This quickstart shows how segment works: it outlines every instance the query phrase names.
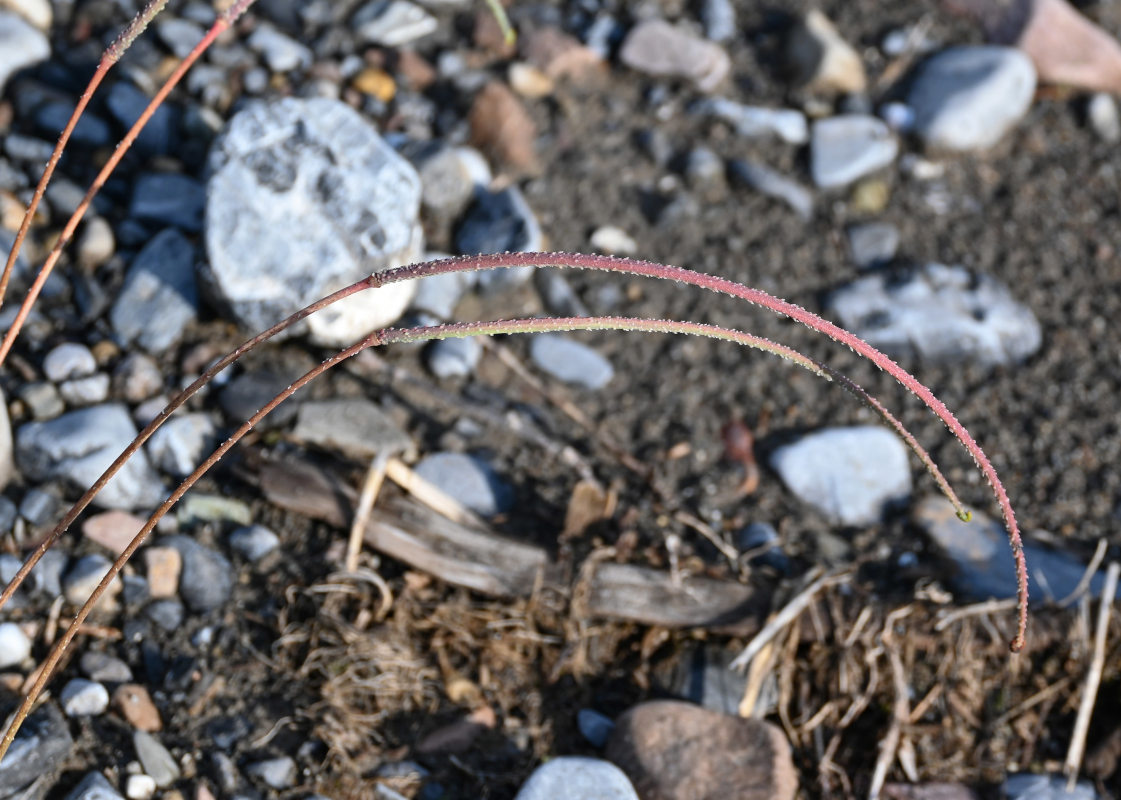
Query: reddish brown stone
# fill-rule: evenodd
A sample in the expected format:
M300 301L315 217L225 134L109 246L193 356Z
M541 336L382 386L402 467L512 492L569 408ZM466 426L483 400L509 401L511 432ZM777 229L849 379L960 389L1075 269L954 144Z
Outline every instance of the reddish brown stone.
M797 778L792 761L789 743L778 728L759 720L738 718L679 701L652 701L634 707L620 717L607 747L607 757L627 773L642 800L724 800L729 797L745 800L792 800L797 789Z
M535 124L517 97L505 84L495 81L488 84L478 93L470 110L469 119L472 143L497 161L519 173L534 173L538 169L535 141L537 133Z
M112 697L112 704L135 729L147 732L156 732L162 729L162 722L159 712L145 687L138 684L122 684L114 693Z
M607 73L603 61L598 54L581 44L577 39L555 28L545 27L530 32L519 39L520 48L524 58L550 78L556 81L569 79L575 82L584 82Z

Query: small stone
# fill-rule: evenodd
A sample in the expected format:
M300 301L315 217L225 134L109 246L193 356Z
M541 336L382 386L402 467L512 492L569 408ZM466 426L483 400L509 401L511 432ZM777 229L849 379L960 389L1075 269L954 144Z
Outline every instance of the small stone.
M884 211L890 199L890 188L886 180L878 178L867 178L860 181L853 187L851 198L851 209L856 214L870 216L878 214Z
M45 703L29 715L0 764L0 797L10 797L43 775L54 773L68 757L74 744L67 721L52 703ZM39 796L34 791L30 796Z
M753 522L736 534L735 541L736 547L744 554L751 554L751 563L758 563L768 566L782 574L787 574L790 569L790 560L781 548L781 539L774 526L767 522Z
M555 800L559 798L578 798L582 800L638 800L638 796L627 777L618 767L605 761L583 757L564 756L552 759L535 770L517 794L515 800Z
M132 674L127 664L116 657L97 651L88 651L82 654L80 661L81 670L90 680L102 683L124 683L132 680Z
M0 668L17 667L30 657L31 649L31 641L18 624L9 622L0 623Z
M427 368L439 378L462 378L472 374L482 353L482 345L477 337L455 337L433 342L426 350L425 357Z
M828 18L817 9L812 9L793 30L788 40L786 50L786 60L797 84L801 85L814 92L857 93L864 92L867 87L867 79L863 63L858 53L842 37Z
M144 353L134 352L127 355L123 358L114 371L112 382L113 390L120 395L128 402L135 404L140 403L160 393L164 388L163 374L152 357Z
M101 684L93 681L82 679L72 679L63 688L60 694L60 702L66 715L70 717L84 717L101 715L108 707L110 698L107 689Z
M684 169L685 176L691 188L697 191L706 202L719 202L723 197L726 191L725 168L723 159L710 149L705 147L695 147L686 155Z
M552 333L535 334L530 341L530 355L535 364L557 379L593 390L604 387L615 374L609 361L592 348L564 335Z
M160 16L157 20L155 26L156 34L160 39L172 52L176 58L186 58L203 37L205 32L202 26L193 21L181 18Z
M179 339L187 325L196 318L198 303L194 272L196 255L195 247L176 229L166 229L151 240L134 259L110 315L114 330L127 343L135 342L151 353L163 353Z
M80 607L88 600L97 586L109 571L112 565L110 560L98 554L92 554L80 558L63 577L62 584L63 594L69 604L75 607ZM95 608L110 609L115 605L115 598L121 591L121 582L118 575L109 585Z
M149 733L143 730L138 730L133 732L133 742L138 758L145 773L154 779L158 787L166 788L179 779L181 772L175 759L159 741Z
M897 102L890 102L885 104L880 108L879 115L891 130L900 134L908 134L914 129L915 119L915 113L913 108L905 103Z
M97 374L88 377L66 381L59 385L59 396L71 407L79 407L99 404L104 402L108 397L110 388L110 377L105 374Z
M37 565L31 570L29 577L35 593L53 598L61 593L61 576L66 567L68 559L65 554L57 550L51 550L44 554Z
M870 269L884 266L894 259L899 246L900 236L898 229L890 222L869 222L850 227L847 232L850 254L853 261L859 269Z
M177 595L182 567L182 559L178 551L172 547L150 546L144 550L144 557L150 597L157 599L173 598Z
M125 800L100 772L88 772L84 777L65 798L65 800Z
M156 793L158 786L154 778L145 774L138 774L134 775L130 775L126 783L126 797L130 800L150 800Z
M476 193L476 202L471 206L456 235L456 247L461 254L488 254L508 252L532 252L541 250L544 242L542 231L535 215L519 189L514 185L498 192L482 191ZM484 271L478 274L477 283L484 292L497 292L526 283L532 276L534 268L530 266Z
M581 317L590 315L587 308L560 270L553 269L535 270L534 277L535 285L547 310L551 313L560 316Z
M232 521L243 525L251 523L252 513L247 503L235 498L199 492L189 493L180 504L177 514L178 523L184 527L191 527L201 523L227 521Z
M263 56L270 70L275 73L285 73L309 68L314 60L314 56L311 50L301 43L285 35L267 23L258 25L246 41L249 48Z
M613 226L603 226L594 231L589 240L590 244L596 249L606 254L627 256L637 254L638 246L634 239L620 228Z
M794 109L776 109L747 105L725 98L708 98L697 103L694 108L696 113L714 116L731 124L739 135L748 138L761 138L769 136L776 136L790 144L803 144L809 141L809 127L804 113Z
M63 479L83 491L91 485L136 436L137 431L125 407L117 404L108 404L73 411L50 421L25 424L18 429L16 437L17 459L25 475L34 480ZM137 452L109 482L92 502L103 507L128 509L153 507L163 499L163 488L143 452Z
M729 668L735 654L718 645L696 646L690 653L679 660L671 690L676 696L710 710L734 716L738 714L739 705L744 696L747 680L745 675Z
M589 709L580 709L577 715L577 726L581 734L589 743L598 748L604 748L615 726L614 721L599 712Z
M255 762L246 767L246 774L259 779L272 789L281 790L290 788L295 783L297 775L297 768L293 759L287 756Z
M178 115L171 105L165 103L157 108L140 132L134 145L140 152L156 155L168 154L174 148L179 120ZM106 98L106 105L112 115L123 128L129 129L142 117L151 101L150 97L133 84L123 81L113 84Z
M712 41L721 43L732 39L736 36L737 28L735 10L731 0L704 0L701 10L701 18L706 38Z
M249 330L262 331L305 305L374 273L415 261L422 252L422 232L419 222L420 180L412 166L387 145L368 121L344 103L326 98L284 100L250 103L232 119L210 151L206 240L208 256L200 272L216 298ZM311 317L296 330L307 330L315 344L345 346L395 321L407 306L416 287L404 282L356 294Z
M374 97L384 103L388 103L392 101L396 93L396 86L392 76L383 69L367 68L357 74L353 79L352 84L356 89L364 94Z
M293 435L297 440L329 450L339 451L357 457L367 459L379 453L394 454L414 451L412 440L388 414L371 401L361 398L341 398L332 400L309 402L302 405Z
M257 524L239 528L232 533L229 538L230 546L244 558L251 562L259 561L277 549L280 545L280 538L276 533L262 525Z
M678 701L652 701L635 706L620 717L607 747L607 757L622 768L643 800L703 799L727 797L733 789L738 800L793 800L798 786L789 744L779 729L763 721L729 716Z
M162 539L160 545L173 547L178 550L183 562L179 591L181 597L194 612L207 612L217 608L228 600L233 588L234 574L231 564L223 555L198 543L186 536L177 535Z
M555 83L549 76L535 66L522 62L512 62L507 69L507 81L513 90L520 96L531 99L539 99L551 95L555 89Z
M1076 783L1073 790L1067 790L1067 778L1062 775L1034 774L1021 773L1008 776L1002 788L1004 796L1009 800L1100 800L1093 783L1089 781L1080 781Z
M871 525L880 521L885 508L908 500L911 488L911 476L906 447L894 433L879 425L829 428L808 434L791 444L780 447L771 455L771 464L789 490L801 500L815 507L834 524L849 526Z
M520 100L503 82L492 81L487 83L475 97L468 115L472 144L516 174L529 174L537 172L539 168L536 148L537 126Z
M53 18L53 12L49 0L4 0L0 4L15 12L43 32L48 32L51 26Z
M959 363L969 361L985 367L1020 363L1036 352L1042 344L1041 326L1031 310L1014 300L1008 288L988 275L976 275L961 267L929 264L904 279L877 274L861 278L835 291L828 299L827 306L844 327L894 357L918 357L933 363Z
M375 0L361 7L355 14L350 25L361 41L388 47L396 47L413 42L436 31L438 27L437 19L418 6L406 0Z
M457 219L472 200L477 189L486 189L492 181L490 169L482 155L475 149L467 147L450 147L442 145L426 145L410 156L419 173L422 185L422 207L427 215L440 222L449 224ZM474 283L474 276L468 273L458 273L455 277L459 280L468 280L462 276L470 275L469 282ZM433 276L423 280L419 283L437 278L448 278L453 276ZM423 289L418 285L418 294Z
M159 713L145 687L138 684L124 684L117 688L112 697L112 704L124 717L128 724L139 731L154 732L162 730L162 721Z
M924 62L911 86L907 100L915 112L915 130L928 149L952 151L983 150L995 145L1026 113L1034 96L1036 77L1031 61L1017 49L992 46L965 46L947 49Z
M897 156L898 142L884 123L876 117L861 115L841 115L816 122L813 126L811 148L811 172L815 185L824 188L835 188L847 185L866 175L889 165Z
M513 503L513 489L500 478L490 465L478 457L456 453L444 452L429 455L422 459L415 469L418 476L443 491L464 506L483 516L490 516L507 511Z
M736 158L729 163L729 170L732 177L763 194L783 201L801 218L808 221L812 218L814 201L812 192L792 179L765 165Z
M193 233L201 230L203 214L206 203L206 194L202 185L192 178L180 174L168 173L148 173L140 176L135 185L129 209L129 216L139 221L171 226Z
M151 461L160 469L175 478L186 478L212 450L217 443L218 435L217 427L207 413L193 412L174 416L155 432L145 445Z
M449 320L453 318L455 309L461 298L476 284L477 274L472 272L452 272L438 275L427 276L418 280L416 294L411 305L412 310L430 314L441 320ZM431 253L425 256L426 260Z
M146 520L135 515L119 510L111 510L90 516L82 524L82 532L84 537L106 548L116 556L120 555L145 524Z
M93 374L97 368L97 363L91 351L85 345L74 343L65 343L54 348L48 353L43 362L43 370L48 379L55 382L59 382L70 378L81 377Z
M115 239L110 225L103 217L92 217L86 221L77 244L79 265L87 271L91 271L101 266L111 258L116 249Z
M270 74L267 69L260 67L256 67L246 72L242 79L245 92L249 95L259 95L264 93L268 89L270 78Z
M38 488L32 488L25 495L19 506L19 515L36 528L45 526L53 522L59 516L60 506L58 498L48 492Z
M171 633L177 631L182 624L186 613L183 605L178 599L162 599L149 603L144 610L145 616L165 632Z
M650 75L691 79L701 91L711 92L719 86L730 72L731 62L726 52L716 44L697 37L661 19L649 19L634 26L626 36L619 53L620 60L628 67Z
M282 390L289 386L295 375L282 375L267 371L255 371L242 374L230 381L222 390L219 396L219 403L227 419L234 425L239 425L254 414ZM285 402L263 420L258 429L273 429L284 425L294 418L301 404L302 395L298 392L294 397Z
M18 71L49 58L51 54L49 41L45 35L19 16L6 10L0 10L0 92L2 92L9 78Z
M1096 93L1091 98L1087 106L1087 117L1096 134L1105 142L1109 144L1116 144L1121 142L1121 119L1116 101L1109 93Z

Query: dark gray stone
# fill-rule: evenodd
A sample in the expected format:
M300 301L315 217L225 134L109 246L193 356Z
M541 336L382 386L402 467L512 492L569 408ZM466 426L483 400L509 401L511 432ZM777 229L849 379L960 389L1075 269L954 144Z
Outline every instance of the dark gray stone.
M53 703L46 703L29 715L0 764L0 796L6 796L18 791L41 775L52 773L61 767L74 744L66 720Z
M589 743L598 748L604 748L615 726L612 720L599 712L589 709L580 709L577 715L577 726L581 734Z
M175 135L177 124L177 115L173 107L166 103L158 107L138 136L134 145L141 152L154 155L162 155L171 152L175 143ZM128 129L139 119L150 101L149 97L133 84L121 81L114 84L106 96L106 104L111 114L123 128Z
M71 145L90 147L104 147L110 143L112 136L109 126L105 121L90 113L86 113L80 118L71 135L70 141ZM68 123L75 107L72 102L49 102L36 112L35 119L38 128L46 136L58 136Z
M202 227L203 212L206 204L205 189L194 179L184 175L172 173L150 173L141 176L136 182L129 210L130 216L139 221L173 226L192 233L200 231Z
M118 658L99 651L87 651L82 654L80 661L81 670L90 680L102 683L128 683L134 679L130 669L126 663Z
M169 633L176 631L182 625L186 612L182 603L175 599L170 598L152 601L144 609L145 615L162 630Z
M512 186L498 192L480 191L476 193L476 198L462 222L456 236L456 247L461 254L484 254L538 251L542 249L543 239L540 225L518 187ZM524 283L531 277L534 267L518 267L510 269L492 270L479 273L477 282L484 291L497 291Z
M183 563L178 592L193 612L206 612L218 608L229 599L234 583L234 572L231 564L223 555L198 543L187 536L177 535L160 539L160 545L174 547L180 554Z
M513 503L514 495L512 488L502 480L488 463L477 457L459 453L443 452L425 456L416 467L416 473L423 479L434 485L466 507L484 516L489 516L507 511Z
M292 436L306 443L364 458L368 458L378 453L395 454L414 451L412 440L388 414L371 401L361 398L341 398L323 401L307 402L300 407L298 420Z
M230 546L243 557L249 561L256 562L276 550L280 544L279 535L263 525L256 524L239 528L232 533L229 538Z
M194 274L195 248L177 229L169 228L156 235L140 252L133 261L110 315L114 330L128 343L136 342L150 352L162 353L177 341L185 328L196 316L198 300Z

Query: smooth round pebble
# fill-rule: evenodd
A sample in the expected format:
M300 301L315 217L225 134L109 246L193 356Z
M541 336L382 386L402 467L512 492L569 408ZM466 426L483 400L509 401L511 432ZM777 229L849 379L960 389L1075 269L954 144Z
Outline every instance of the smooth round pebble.
M130 800L150 800L155 794L158 787L156 781L151 776L144 774L138 774L129 776L126 786L125 795Z
M277 534L263 525L252 525L239 528L232 533L229 538L230 546L243 557L249 561L255 562L272 552L279 546L280 540Z
M47 378L56 383L64 380L92 375L97 369L96 360L89 348L82 344L74 343L64 343L52 349L44 359L43 368Z
M107 709L110 699L107 689L100 683L80 678L76 678L68 682L61 691L60 700L64 711L68 717L83 717L99 715Z
M8 622L0 624L0 668L17 666L30 656L31 648L31 641L18 624Z

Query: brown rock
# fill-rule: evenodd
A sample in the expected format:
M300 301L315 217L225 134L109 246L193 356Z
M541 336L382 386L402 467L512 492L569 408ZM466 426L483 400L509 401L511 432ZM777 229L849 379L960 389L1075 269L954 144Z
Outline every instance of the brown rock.
M82 524L82 533L88 539L108 549L119 556L145 524L145 520L132 514L118 510L111 510L93 515Z
M645 800L714 800L735 797L741 800L792 800L797 789L797 780L788 743L780 730L765 722L726 715L680 701L654 701L638 705L621 716L607 746L606 757L617 764L630 778L638 794Z
M606 68L604 62L596 52L586 47L573 37L553 27L545 27L530 32L519 39L520 48L524 58L554 81L571 80L575 82L584 82L605 74Z
M469 116L472 143L488 154L493 159L520 173L534 173L538 168L535 141L537 133L534 122L515 94L503 83L494 81L487 84L477 95L472 105Z
M843 38L828 18L817 9L812 9L793 30L787 42L786 59L795 81L811 91L855 93L864 91L867 85L866 72L860 56Z
M137 684L123 684L113 693L112 704L133 728L150 733L160 731L162 727L162 721L159 713L145 687Z
M148 547L144 552L150 594L152 598L157 599L173 597L177 595L180 574L182 566L182 558L178 551L171 547Z
M702 91L712 91L718 87L730 72L731 62L726 52L717 45L680 29L661 19L651 19L640 23L630 30L620 50L620 60L630 68L652 75L690 79Z
M398 51L396 55L396 70L403 84L413 90L422 91L433 83L437 76L435 68L421 56L412 50L403 49Z

